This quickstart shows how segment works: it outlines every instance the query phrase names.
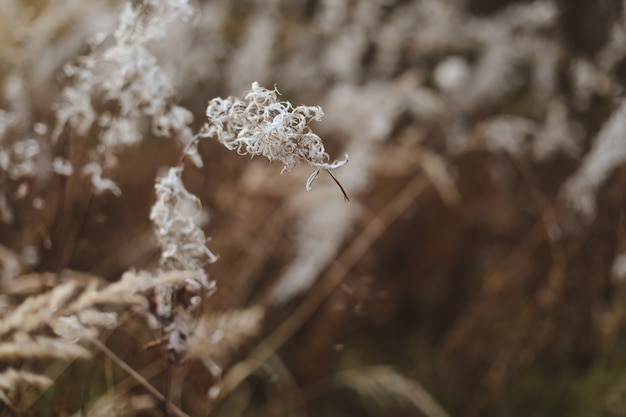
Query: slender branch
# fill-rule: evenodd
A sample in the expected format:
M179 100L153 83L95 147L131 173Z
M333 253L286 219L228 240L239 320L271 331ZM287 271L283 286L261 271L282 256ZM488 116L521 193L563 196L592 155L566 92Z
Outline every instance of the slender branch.
M179 417L190 417L190 416L170 401L141 375L130 366L102 343L99 340L95 339L94 340L90 340L94 345L104 353L120 367L130 375L145 388L147 389L150 394L154 396L158 400L164 402L169 409L174 412L175 415Z

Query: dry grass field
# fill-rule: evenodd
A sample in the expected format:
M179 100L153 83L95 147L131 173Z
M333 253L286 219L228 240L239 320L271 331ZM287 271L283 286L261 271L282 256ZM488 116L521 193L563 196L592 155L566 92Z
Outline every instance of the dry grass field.
M344 416L575 417L626 416L626 3L619 0L103 0L1 0L0 5L0 416L156 416L267 417Z

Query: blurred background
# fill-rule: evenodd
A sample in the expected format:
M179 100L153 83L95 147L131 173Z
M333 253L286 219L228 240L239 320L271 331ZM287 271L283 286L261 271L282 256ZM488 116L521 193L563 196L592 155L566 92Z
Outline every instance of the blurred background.
M242 95L255 80L268 89L275 87L292 104L320 105L327 116L311 127L323 140L332 161L348 154L351 162L334 173L352 201L348 205L334 181L323 171L309 193L305 189L309 166L281 175L281 164L231 153L214 140L201 140L202 169L188 164L183 177L188 188L202 200L208 245L220 258L206 269L218 290L204 302L207 317L260 304L266 312L262 333L213 359L226 373L255 347L266 343L276 350L264 366L236 387L211 416L626 416L626 140L626 11L621 0L366 0L215 0L193 2L194 16L168 24L166 36L146 44L174 88L173 99L193 114L192 131L201 128L208 99ZM152 269L159 255L149 217L156 175L179 160L183 146L173 139L154 137L143 123L143 140L117 151L118 164L106 174L122 192L95 194L85 178L48 174L22 176L1 160L0 241L27 271L74 269L113 281L129 268ZM42 159L83 152L93 144L93 130L85 134L83 150L49 140L56 121L54 104L69 81L63 65L91 52L87 43L99 30L109 34L117 27L122 1L1 1L0 12L0 146L9 151L13 167L20 161L14 145L28 137L40 144ZM195 363L170 366L154 379L190 415L207 415L207 393L216 378ZM164 355L140 347L155 336L129 325L106 343L136 369ZM66 389L41 399L40 409L62 410L59 398L69 398L71 373L66 373ZM295 316L296 328L281 332L280 324ZM285 343L266 339L277 329ZM165 415L154 409L144 415ZM30 192L19 194L25 182Z

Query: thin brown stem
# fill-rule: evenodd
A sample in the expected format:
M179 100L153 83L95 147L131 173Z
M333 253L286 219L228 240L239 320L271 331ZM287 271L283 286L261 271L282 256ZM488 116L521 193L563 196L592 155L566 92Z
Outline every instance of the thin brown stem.
M347 194L347 193L341 184L338 180L332 173L330 170L326 170L326 171L331 177L340 189L343 194L345 202L349 204L350 204L350 200Z
M96 347L104 353L121 368L130 375L138 382L152 395L158 400L166 404L167 408L173 412L177 417L190 417L190 416L173 403L172 403L159 391L142 376L101 342L96 339L91 341Z

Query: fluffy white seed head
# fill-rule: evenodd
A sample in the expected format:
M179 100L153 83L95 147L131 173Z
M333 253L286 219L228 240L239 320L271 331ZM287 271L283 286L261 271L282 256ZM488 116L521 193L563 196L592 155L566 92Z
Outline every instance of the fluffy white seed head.
M150 218L154 225L158 241L161 248L161 256L160 263L162 268L167 271L176 270L202 271L202 280L198 284L208 289L209 285L203 270L204 265L209 262L214 262L217 258L206 246L207 239L204 233L194 220L196 216L190 212L190 207L199 213L199 199L186 189L182 181L182 167L169 168L168 173L157 181L155 186L158 199L151 209Z
M312 121L319 121L325 115L319 106L294 106L286 101L279 101L277 89L270 90L260 87L258 83L254 82L251 89L245 93L241 99L233 97L213 99L209 102L206 113L208 120L199 137L216 137L218 141L231 150L236 150L240 155L263 156L272 161L280 161L284 166L283 171L288 171L304 161L317 169L307 181L307 189L320 169L331 170L345 165L348 160L347 156L341 161L328 162L329 157L319 136L312 132L308 125Z

